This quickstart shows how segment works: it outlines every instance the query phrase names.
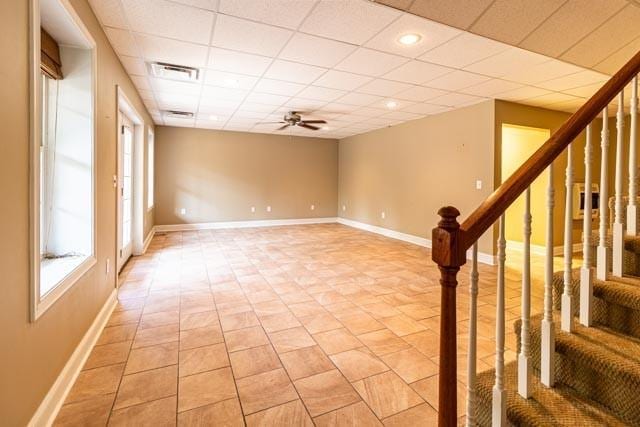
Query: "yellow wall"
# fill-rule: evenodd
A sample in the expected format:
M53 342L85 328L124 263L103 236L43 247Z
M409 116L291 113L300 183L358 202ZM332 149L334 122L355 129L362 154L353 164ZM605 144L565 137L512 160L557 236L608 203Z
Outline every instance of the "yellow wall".
M41 317L34 324L29 321L29 108L29 0L2 0L0 4L0 54L4 60L0 72L0 155L0 198L3 208L0 213L0 270L2 277L0 288L0 407L0 424L8 426L25 426L116 285L113 267L109 275L105 275L105 264L108 257L114 266L116 251L116 193L111 181L116 169L116 85L121 85L147 123L152 123L140 98L108 42L86 0L71 0L72 4L97 43L98 69L96 164L97 202L96 214L97 264L85 275ZM152 225L153 217L151 212L144 227L149 230Z
M208 222L325 217L336 217L338 145L337 140L316 138L158 126L156 132L156 224L204 223ZM251 213L251 207L257 208L255 213ZM271 206L271 212L266 211L266 206ZM181 208L186 209L186 214L181 214Z

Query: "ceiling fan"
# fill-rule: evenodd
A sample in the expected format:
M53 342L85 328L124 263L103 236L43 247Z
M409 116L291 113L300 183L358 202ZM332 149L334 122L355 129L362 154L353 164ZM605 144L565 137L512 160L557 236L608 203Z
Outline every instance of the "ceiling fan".
M259 124L284 124L275 131L283 130L290 126L298 126L312 130L319 130L320 128L312 124L324 124L328 123L324 120L302 120L302 112L290 111L283 116L283 121L275 122L263 122Z

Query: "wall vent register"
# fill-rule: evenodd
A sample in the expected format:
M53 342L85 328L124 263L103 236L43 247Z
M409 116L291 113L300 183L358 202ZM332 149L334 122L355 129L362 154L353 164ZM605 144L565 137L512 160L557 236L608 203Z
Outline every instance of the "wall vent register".
M149 63L149 70L151 75L158 78L187 82L199 82L200 70L197 68L179 65L160 62Z

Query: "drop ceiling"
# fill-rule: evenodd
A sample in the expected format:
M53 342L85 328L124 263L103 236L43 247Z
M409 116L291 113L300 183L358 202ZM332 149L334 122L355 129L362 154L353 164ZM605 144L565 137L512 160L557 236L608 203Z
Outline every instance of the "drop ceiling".
M266 133L274 133L278 125L261 123L281 120L287 110L306 111L305 119L326 119L327 127L315 132L292 127L278 133L330 138L342 138L495 98L566 111L574 111L609 78L607 74L569 63L563 55L558 59L536 53L463 30L397 9L365 0L89 0L108 38L157 124ZM200 68L203 75L197 84L155 78L149 75L147 63L156 61ZM479 23L474 14L487 12L486 6L461 12L460 20ZM419 43L407 46L398 43L399 37L407 33L420 34ZM194 112L192 119L167 117L164 113L167 109ZM567 2L547 0L540 2L514 1L520 3L544 4L546 12ZM401 3L411 11L412 0L397 0L388 2ZM424 0L424 3L446 3L438 0Z

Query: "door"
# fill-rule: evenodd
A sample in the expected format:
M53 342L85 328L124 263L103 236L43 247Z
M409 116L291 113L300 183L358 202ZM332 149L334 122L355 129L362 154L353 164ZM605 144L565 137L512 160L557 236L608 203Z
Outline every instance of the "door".
M132 121L121 111L119 111L118 118L119 125L118 152L118 263L118 273L132 254L132 223L133 205L132 201L133 153L133 144L134 126Z

